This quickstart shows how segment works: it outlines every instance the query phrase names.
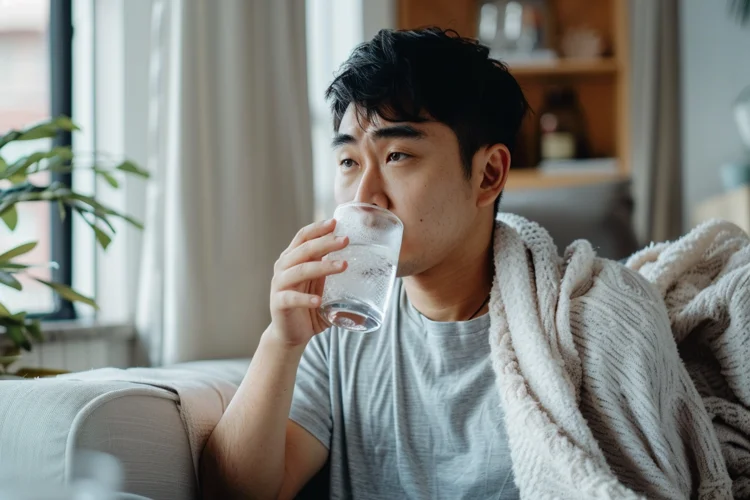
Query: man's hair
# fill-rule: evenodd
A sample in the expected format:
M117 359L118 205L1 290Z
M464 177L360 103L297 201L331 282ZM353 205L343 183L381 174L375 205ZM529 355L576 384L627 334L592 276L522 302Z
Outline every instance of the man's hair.
M330 101L335 131L337 131L348 106L353 103L357 108L358 116L370 119L376 114L387 121L400 122L422 122L432 119L447 125L456 134L464 173L468 180L471 176L471 165L474 154L483 146L502 144L512 151L523 119L529 107L520 86L503 63L489 57L489 49L472 39L460 37L455 31L436 28L429 28L415 31L381 30L371 41L359 45L344 64L326 92L326 99Z

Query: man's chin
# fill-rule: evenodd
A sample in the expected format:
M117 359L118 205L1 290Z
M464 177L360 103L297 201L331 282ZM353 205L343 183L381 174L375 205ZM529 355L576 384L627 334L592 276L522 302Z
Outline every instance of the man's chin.
M396 276L397 278L401 278L407 276L409 275L407 274L405 274L404 271L404 267L402 263L399 263L396 272Z
M399 278L408 277L418 273L415 267L411 263L405 262L399 262L396 273L396 277Z

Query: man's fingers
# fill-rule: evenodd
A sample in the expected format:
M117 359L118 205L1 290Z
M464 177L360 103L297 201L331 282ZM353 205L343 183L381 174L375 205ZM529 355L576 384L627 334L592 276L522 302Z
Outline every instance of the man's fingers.
M334 230L336 223L335 219L331 219L315 223L314 223L303 228L299 231L293 239L286 252L290 252L303 243L312 239L319 238L330 233Z
M281 273L276 280L275 288L282 291L303 283L343 272L347 265L345 261L329 260L324 261L308 262L297 265Z
M349 242L348 238L344 236L337 237L327 236L307 241L280 258L279 261L279 270L283 271L296 265L306 262L319 260L332 252L340 250L346 247Z
M283 310L305 308L312 309L320 306L321 302L320 296L289 290L278 292L278 293L274 295L272 307L278 310Z

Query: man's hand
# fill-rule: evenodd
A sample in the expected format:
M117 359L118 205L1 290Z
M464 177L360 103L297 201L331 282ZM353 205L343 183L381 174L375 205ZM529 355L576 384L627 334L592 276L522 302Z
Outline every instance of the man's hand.
M323 222L312 224L300 230L291 243L276 262L271 288L270 303L272 322L270 332L278 339L291 346L304 345L315 335L322 332L327 326L318 314L317 309L321 304L321 298L325 277L343 272L348 264L344 261L322 259L330 253L345 248L349 242L347 237L333 237L336 220L329 220Z

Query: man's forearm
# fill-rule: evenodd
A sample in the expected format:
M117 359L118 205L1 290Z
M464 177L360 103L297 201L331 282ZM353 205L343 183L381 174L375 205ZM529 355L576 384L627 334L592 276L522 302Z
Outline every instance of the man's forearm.
M281 488L284 477L285 443L286 429L296 374L304 346L291 347L283 344L266 330L262 337L247 373L236 394L211 436L202 456L201 471L204 495L226 497L234 494L240 496L250 494L255 498L275 498Z

